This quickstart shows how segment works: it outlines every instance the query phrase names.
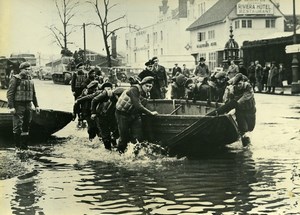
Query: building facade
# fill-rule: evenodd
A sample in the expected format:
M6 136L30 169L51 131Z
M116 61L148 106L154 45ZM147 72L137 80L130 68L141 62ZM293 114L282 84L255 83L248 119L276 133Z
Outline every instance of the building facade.
M284 16L277 6L272 0L220 0L208 10L187 28L190 33L190 41L191 47L190 52L192 56L194 56L195 63L199 62L200 57L204 57L210 69L212 69L217 66L222 66L224 59L224 47L229 38L230 25L232 26L234 39L241 47L245 40L258 40L276 32L284 32ZM240 57L242 58L244 54L240 53Z
M126 34L126 55L125 57L126 65L135 68L144 68L144 63L154 56L158 57L161 64L168 68L172 68L176 62L181 68L184 63L189 67L194 67L194 59L191 55L190 33L186 31L186 28L209 8L217 2L217 0L178 0L178 7L172 11L168 5L168 0L162 0L162 4L159 8L159 14L158 21L152 25L136 30L132 30Z

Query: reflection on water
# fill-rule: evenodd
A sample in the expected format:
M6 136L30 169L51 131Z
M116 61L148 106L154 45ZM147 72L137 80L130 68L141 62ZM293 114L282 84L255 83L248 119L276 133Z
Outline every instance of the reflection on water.
M0 214L37 214L41 215L74 214L158 214L162 215L173 214L299 214L300 190L300 148L299 111L300 97L280 97L280 100L272 100L272 106L266 95L258 94L256 98L257 104L257 124L251 138L253 144L247 148L242 148L240 142L235 143L223 151L204 154L195 159L177 159L154 153L150 150L140 150L137 157L131 144L128 153L121 156L115 152L107 152L98 140L89 141L85 130L76 129L75 123L71 123L53 138L44 143L39 143L31 147L29 152L16 154L11 143L0 140ZM39 101L42 107L55 100L48 98L62 94L58 99L55 109L65 110L66 107L70 108L73 101L71 94L58 92L70 92L69 86L58 86L49 92L50 82L42 85L36 84L39 89L45 89L38 92L41 98L47 98Z
M300 159L263 159L253 160L253 155L250 149L244 150L238 144L221 152L208 155L196 160L169 158L164 156L148 157L143 152L141 157L135 157L132 146L129 148L129 152L121 156L116 152L107 152L101 144L96 141L90 143L85 137L73 137L66 139L58 139L59 144L44 146L41 153L41 148L37 146L31 148L32 150L23 157L23 167L28 171L15 178L0 181L0 185L4 206L0 210L0 214L41 214L73 214L234 214L278 214L297 213L299 209L300 183L298 166ZM14 158L18 161L17 155L13 153Z

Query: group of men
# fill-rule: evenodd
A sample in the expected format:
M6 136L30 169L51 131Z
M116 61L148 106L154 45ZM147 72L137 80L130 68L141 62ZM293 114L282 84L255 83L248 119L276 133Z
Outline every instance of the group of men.
M135 77L130 79L131 86L127 89L116 87L111 83L103 78L102 73L92 68L88 72L84 71L83 65L78 65L71 82L71 87L75 100L74 106L73 121L78 116L79 121L86 120L88 127L87 129L90 141L98 136L102 141L106 149L110 150L115 146L121 154L125 151L129 142L143 141L141 115L145 114L154 116L158 114L156 111L152 111L146 108L147 99L165 99L168 85L168 80L165 68L158 64L158 58L154 57L145 63L145 69ZM218 93L218 97L222 97L222 102L233 104L232 108L235 108L238 126L241 133L243 144L249 142L246 132L253 130L255 125L255 103L253 89L250 84L248 79L239 72L229 80L226 73L222 72L215 74L211 74L204 62L206 61L203 57L195 70L196 79L188 78L181 73L175 74L171 88L171 99L184 98L198 100L204 100L201 96L202 91L196 92L200 89L198 86L209 85L208 82L211 81L217 85L222 86L222 91ZM37 112L39 111L34 85L29 75L30 64L26 62L20 65L21 72L12 78L10 84L7 94L9 108L14 117L14 126L13 130L15 145L23 149L27 148L28 135L32 109L31 105L34 104ZM187 90L190 94L190 97L185 97ZM219 114L223 114L221 110Z
M223 114L235 108L235 113L238 126L242 139L243 146L246 146L250 141L246 133L254 129L256 120L256 108L254 96L254 90L244 70L236 65L234 61L230 61L230 65L226 71L211 73L205 63L205 58L201 57L199 63L195 69L192 77L187 77L181 73L177 72L171 85L171 99L184 99L205 101L209 102L213 101L225 103L225 108L220 109L219 114Z
M80 95L75 98L74 111L74 121L77 115L80 120L86 120L88 125L87 132L88 130L89 139L92 140L98 136L102 141L106 149L110 150L115 146L119 152L122 153L126 150L128 142L132 142L143 141L141 114L155 115L159 114L157 112L148 110L145 106L148 98L155 95L155 98L162 96L158 88L152 91L154 86L158 86L159 81L152 76L149 69L140 73L140 78L132 78L130 89L124 89L120 87L116 87L107 79L105 82L101 83L97 80L97 76L87 84L87 81L80 78L77 80L79 70L74 77L74 83L82 82L83 86L83 89Z

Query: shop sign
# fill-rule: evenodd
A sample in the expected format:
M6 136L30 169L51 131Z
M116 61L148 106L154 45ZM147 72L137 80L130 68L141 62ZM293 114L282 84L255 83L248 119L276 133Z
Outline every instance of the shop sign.
M241 0L237 5L237 14L239 15L262 14L274 14L274 5L268 0Z
M197 48L203 48L211 46L217 46L217 42L213 42L209 43L206 41L205 43L199 44L198 43Z
M294 53L300 53L300 44L295 44L291 45L287 45L285 49L285 50L287 54Z

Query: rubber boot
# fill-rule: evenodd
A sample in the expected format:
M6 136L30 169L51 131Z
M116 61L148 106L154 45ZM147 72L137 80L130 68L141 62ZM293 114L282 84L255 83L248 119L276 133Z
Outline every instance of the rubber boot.
M251 142L249 137L247 136L242 136L242 143L243 147L245 147L249 145L250 143Z
M121 143L120 145L120 141L117 148L117 151L121 154L123 154L125 151L127 147L127 143L123 144L125 143Z
M23 150L27 150L28 149L29 135L21 135L20 148Z
M19 149L20 147L20 134L18 134L14 133L14 142L15 148Z
M105 148L105 149L110 150L111 150L111 141L110 140L107 140L103 141Z
M118 147L117 146L117 140L116 139L112 139L111 141L113 149L114 148Z

